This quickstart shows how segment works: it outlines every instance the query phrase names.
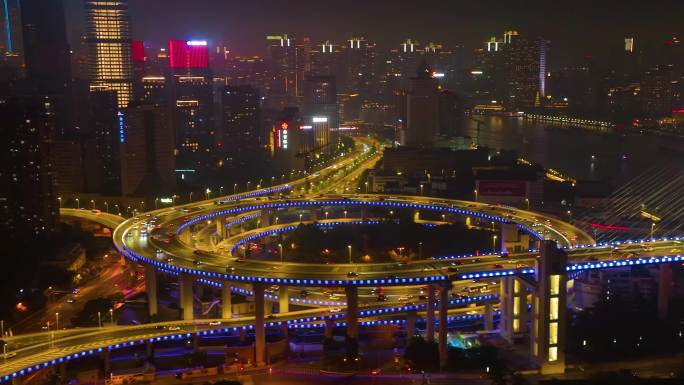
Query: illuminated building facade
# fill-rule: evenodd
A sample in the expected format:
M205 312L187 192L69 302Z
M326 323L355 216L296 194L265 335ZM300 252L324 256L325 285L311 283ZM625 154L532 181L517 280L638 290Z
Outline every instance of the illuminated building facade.
M305 89L304 96L304 109L305 123L312 125L313 143L313 148L315 152L324 153L328 154L334 152L337 147L339 137L338 132L339 124L336 85L335 76L308 76L304 84Z
M88 59L89 77L92 85L105 86L116 91L119 108L126 107L132 99L133 87L133 74L131 52L131 38L130 23L128 11L128 0L85 0L86 18L86 36L88 47Z
M248 159L263 155L266 146L265 131L262 126L261 120L260 93L256 88L246 85L239 86L227 86L223 88L221 96L222 118L222 126L221 145L225 153L236 162L244 162Z
M180 40L168 40L169 67L176 72L186 73L190 74L194 69L207 69L209 66L209 54L207 41L201 40L192 40L188 41Z
M271 79L268 98L270 104L274 107L282 108L287 105L298 105L298 99L302 96L302 85L304 78L305 69L307 66L305 60L308 55L305 55L305 47L297 44L296 39L284 34L280 35L267 36L268 44L268 58L270 62L270 69Z
M504 102L508 109L528 109L536 107L540 107L546 94L546 79L548 75L546 65L546 60L548 48L548 41L541 39L533 39L521 37L514 35L505 35L504 63L507 88L507 93Z

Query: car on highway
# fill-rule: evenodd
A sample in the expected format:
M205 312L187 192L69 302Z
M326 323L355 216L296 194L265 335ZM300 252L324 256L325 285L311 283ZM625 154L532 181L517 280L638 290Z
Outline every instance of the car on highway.
M350 278L354 278L358 277L358 273L351 271L349 272L347 272L347 277Z

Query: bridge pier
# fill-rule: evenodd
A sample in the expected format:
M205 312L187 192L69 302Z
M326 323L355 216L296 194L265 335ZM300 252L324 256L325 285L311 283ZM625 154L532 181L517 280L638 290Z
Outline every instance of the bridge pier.
M225 238L225 217L218 217L216 218L215 219L215 223L217 236L219 241Z
M194 278L190 275L185 273L181 273L180 276L179 289L180 287L179 300L179 306L182 312L182 319L187 321L194 319L193 302L193 284Z
M261 211L260 220L260 226L258 227L267 227L271 226L271 216L269 211L267 210L263 210Z
M150 319L150 321L154 321L158 313L157 277L156 273L156 269L151 264L145 264L145 291L147 292L148 302L148 312Z
M416 310L409 310L407 313L407 317L405 327L406 338L409 339L415 335L415 329L416 331L415 324L416 326L417 315Z
M427 342L434 342L435 338L435 332L434 328L435 322L435 304L436 300L435 295L435 288L433 284L428 284L427 289L428 290L426 312L426 334L425 338Z
M263 283L255 283L253 286L255 306L255 363L259 366L265 365L266 353L265 317L265 299L264 295L265 287Z
M514 277L505 277L501 279L500 288L501 317L499 323L500 335L510 343L513 343L515 336L526 332L527 316L527 301L525 289L518 279Z
M290 311L289 308L289 291L287 286L282 286L282 284L279 288L278 300L279 312L280 313L286 313Z
M334 325L334 320L331 318L326 318L325 320L325 324L324 337L327 338L331 338L333 337Z
M538 366L542 375L565 373L565 348L566 308L567 302L566 283L567 279L565 268L567 257L563 251L558 249L554 241L542 241L541 246L541 259L536 262L537 280L538 285L535 295L531 338L532 352L532 363Z
M495 252L520 252L527 251L530 247L530 238L528 234L522 234L515 223L501 223L500 227L501 235L501 248Z
M221 318L225 319L232 318L232 294L231 287L228 281L223 281L221 286L222 304L221 303L222 309L222 314Z
M440 363L440 368L446 368L448 361L448 347L447 342L448 326L448 322L447 318L448 314L449 288L451 287L451 283L439 285L439 334L438 347Z
M494 329L493 324L494 324L493 319L494 314L493 310L493 306L490 302L485 304L484 319L484 330L486 331L490 331Z
M346 334L348 338L357 339L359 330L358 321L358 288L355 286L346 286L345 291L346 293L347 311L346 319L347 323L347 329Z
M657 305L658 315L661 320L667 319L669 312L669 307L671 299L673 287L673 279L672 266L669 264L661 263L658 268L658 292Z

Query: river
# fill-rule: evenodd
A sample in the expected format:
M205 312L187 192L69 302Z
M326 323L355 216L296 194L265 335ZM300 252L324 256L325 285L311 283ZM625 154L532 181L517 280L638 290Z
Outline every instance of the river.
M553 168L568 176L581 180L610 180L619 185L658 165L676 165L684 168L684 140L680 139L658 136L628 135L604 132L588 129L556 127L548 130L549 123L529 120L513 117L479 116L475 118L485 123L481 126L479 137L480 145L498 149L516 150L521 156L531 161L539 163L547 168ZM467 117L462 123L460 135L475 138L477 134L477 123ZM471 140L465 138L463 142Z

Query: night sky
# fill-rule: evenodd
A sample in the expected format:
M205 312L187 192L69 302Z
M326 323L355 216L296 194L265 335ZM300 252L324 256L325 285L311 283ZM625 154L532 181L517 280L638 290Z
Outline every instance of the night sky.
M611 44L619 46L623 37L631 35L637 37L637 45L646 41L659 42L674 35L684 39L684 0L633 0L525 1L485 0L475 1L445 0L348 0L344 1L310 0L130 0L134 36L155 45L171 38L202 38L214 42L222 41L235 52L242 54L264 54L265 34L289 33L296 36L310 36L313 42L326 40L341 41L352 35L362 35L380 44L380 48L393 48L409 36L422 42L433 41L449 44L465 44L469 49L478 46L490 36L499 35L506 29L515 29L526 35L544 37L552 42L554 56L598 55ZM82 0L66 0L73 37L77 36L82 18Z

